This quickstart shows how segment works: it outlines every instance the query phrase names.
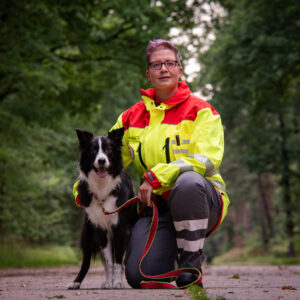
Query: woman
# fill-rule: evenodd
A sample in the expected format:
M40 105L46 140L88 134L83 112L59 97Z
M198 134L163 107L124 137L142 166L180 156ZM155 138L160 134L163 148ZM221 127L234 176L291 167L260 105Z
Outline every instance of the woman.
M138 197L146 206L140 218L133 229L125 261L125 273L129 284L134 288L139 288L141 280L145 280L139 271L139 259L145 246L152 218L151 197L155 195L159 213L159 220L157 232L153 243L142 264L142 271L148 275L157 275L173 270L177 258L179 268L195 268L201 271L201 258L204 240L219 224L226 214L229 201L225 191L225 185L219 172L219 167L222 161L224 145L223 140L223 131L220 116L210 104L192 95L188 86L184 81L179 81L183 71L180 62L181 56L178 50L171 42L163 40L150 41L146 51L147 69L146 74L153 87L147 90L141 90L142 100L121 114L113 128L125 127L123 157L125 167L134 162L136 168L143 181L138 192ZM195 281L197 275L185 272L176 279L177 286L184 286Z

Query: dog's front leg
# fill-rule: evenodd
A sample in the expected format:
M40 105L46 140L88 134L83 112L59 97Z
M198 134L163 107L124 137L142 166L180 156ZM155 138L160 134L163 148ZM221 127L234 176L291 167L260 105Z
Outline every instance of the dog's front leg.
M101 250L102 261L104 265L105 269L106 277L106 281L102 284L101 288L105 289L109 289L113 287L113 260L112 253L111 240L108 238L107 246Z
M122 279L123 273L123 268L122 264L115 263L113 267L113 287L116 288L125 288L125 286Z

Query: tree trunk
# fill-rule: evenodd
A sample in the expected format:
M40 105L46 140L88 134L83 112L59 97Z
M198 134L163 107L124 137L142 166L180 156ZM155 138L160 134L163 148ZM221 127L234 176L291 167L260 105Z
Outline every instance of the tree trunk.
M265 215L266 216L268 228L269 238L271 238L274 236L273 223L271 212L272 210L271 200L272 198L272 185L271 178L270 174L266 173L265 173L261 175L262 189L262 197Z
M265 213L264 198L264 194L262 180L262 175L260 174L258 174L257 179L258 196L259 212L259 220L260 222L262 239L264 246L267 246L269 242L269 239L265 224Z
M286 131L284 122L283 118L281 114L279 114L280 129L281 143L281 159L283 168L281 174L281 185L283 192L283 199L284 207L286 215L285 228L287 234L288 240L288 251L287 256L295 256L294 240L294 224L293 220L291 194L290 179L291 175L289 167L289 157L288 152L286 148Z

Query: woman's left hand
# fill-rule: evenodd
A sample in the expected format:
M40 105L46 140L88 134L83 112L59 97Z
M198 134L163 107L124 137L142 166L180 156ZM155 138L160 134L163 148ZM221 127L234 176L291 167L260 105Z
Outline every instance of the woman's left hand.
M140 186L137 197L141 200L139 201L146 203L146 204L148 207L152 207L151 198L151 196L153 188L150 183L146 180L145 180L141 186Z

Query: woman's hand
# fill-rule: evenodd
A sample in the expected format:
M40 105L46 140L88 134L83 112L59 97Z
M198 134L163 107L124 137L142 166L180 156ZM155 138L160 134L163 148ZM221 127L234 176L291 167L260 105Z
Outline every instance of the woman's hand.
M140 186L137 197L141 200L139 201L146 203L146 204L148 207L152 207L151 198L151 196L153 188L150 183L146 180L145 180L141 186Z

